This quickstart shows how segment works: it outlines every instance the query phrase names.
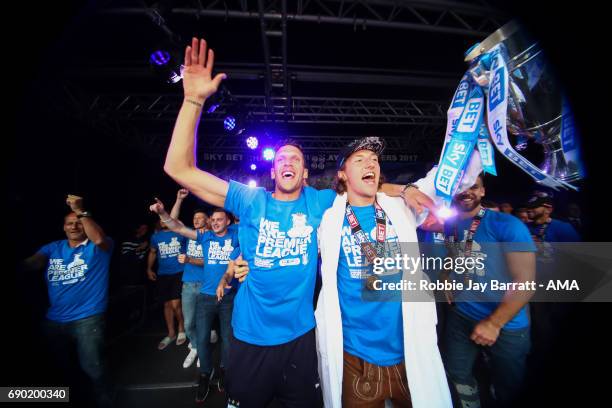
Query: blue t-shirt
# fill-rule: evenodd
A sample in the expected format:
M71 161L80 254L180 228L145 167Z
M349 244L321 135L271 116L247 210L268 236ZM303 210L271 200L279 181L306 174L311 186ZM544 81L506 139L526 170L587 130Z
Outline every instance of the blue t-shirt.
M400 363L404 358L401 301L401 292L386 293L364 289L366 275L372 275L372 265L365 266L366 257L361 255L361 247L356 243L347 220L344 216L338 271L338 289L342 320L344 350L349 353L379 366L390 366ZM376 226L374 205L352 208L363 230L367 231L371 242L376 242ZM386 232L387 250L385 256L392 257L399 252L393 244L399 243L396 232L389 220ZM400 282L402 274L398 271L391 274L383 274L378 277L384 282Z
M536 248L528 229L519 219L511 215L495 211L487 210L476 232L472 246L472 257L483 259L484 269L471 275L473 282L482 283L487 282L489 288L491 280L508 283L513 281L507 267L505 252L535 252ZM493 292L488 289L483 293L464 290L457 298L456 306L459 311L471 318L479 321L491 315L498 306L503 293L499 291ZM526 305L505 325L504 329L514 330L529 327L529 320ZM473 220L469 218L464 220L456 220L457 237L461 241L460 248L463 248L466 237ZM445 234L454 235L455 223L451 222L445 224ZM464 274L454 274L455 280L463 282ZM495 301L487 301L487 299L495 299Z
M566 222L555 219L552 219L548 226L546 228L544 235L544 242L577 242L581 241L580 236L571 224ZM530 232L533 236L537 236L542 226L531 223L528 225Z
M178 256L180 253L184 253L185 243L185 238L175 232L162 230L153 234L151 238L151 247L157 250L158 269L157 274L160 275L170 275L179 273L183 271L184 265L178 262Z
M195 265L186 263L183 270L182 281L185 282L202 282L204 278L204 266ZM202 246L197 240L187 239L186 254L189 257L198 260L203 259L203 255Z
M219 237L212 231L208 231L204 233L198 232L197 240L201 245L204 251L204 258L205 262L204 269L204 274L200 293L214 296L220 280L226 271L230 258L231 254L238 250L239 252L238 237L237 229L228 229L224 236Z
M333 190L316 190L310 187L304 187L299 198L293 201L278 201L262 188L251 188L231 180L224 208L240 217L239 240L243 258L249 263L250 272L237 294L234 303L232 323L236 338L255 345L276 345L290 342L315 327L313 301L318 252L317 243L317 229L324 211L331 206L336 195Z
M47 315L47 319L58 322L67 322L81 319L104 312L107 306L109 269L112 249L105 251L97 247L92 241L88 240L72 249L67 240L59 240L43 246L38 252L46 256L48 260L46 271L46 279L50 303Z

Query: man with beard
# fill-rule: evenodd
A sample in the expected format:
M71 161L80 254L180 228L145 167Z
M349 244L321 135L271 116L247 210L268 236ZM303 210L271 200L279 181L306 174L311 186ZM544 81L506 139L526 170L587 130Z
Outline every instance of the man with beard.
M465 192L454 196L453 203L459 214L445 224L445 239L454 257L458 258L482 260L472 269L455 267L452 276L455 281L464 283L467 289L457 295L457 301L451 309L447 318L444 340L444 359L448 375L455 387L462 406L479 407L480 403L478 387L472 373L475 361L482 348L490 355L492 380L496 400L500 406L511 406L514 399L519 398L526 372L526 358L530 348L530 329L527 304L535 288L535 246L525 225L514 216L489 210L480 205L486 192L480 175L473 186ZM507 291L493 289L493 280L506 284L514 283ZM487 288L480 291L476 287Z
M53 357L57 360L59 369L71 369L69 362L73 352L71 345L76 347L80 366L94 386L94 393L98 406L111 406L111 399L105 363L103 356L105 325L104 315L108 301L109 268L113 244L111 240L94 220L91 213L83 208L83 198L68 194L66 202L72 211L64 217L64 230L67 239L53 242L44 246L33 255L23 262L26 270L39 270L46 267L46 279L50 304L46 317L45 330L52 349ZM77 381L77 375L70 377L71 381Z
M243 408L265 406L274 398L287 405L309 408L321 404L314 330L315 325L313 299L317 262L317 230L323 213L331 204L335 196L333 189L319 191L304 185L308 175L302 149L296 142L288 141L278 144L270 174L275 183L274 192L268 192L261 188L251 188L234 181L227 182L197 167L195 161L195 134L204 103L217 89L226 74L217 74L213 79L214 52L207 49L205 41L194 38L186 50L183 74L184 100L178 116L164 167L165 171L175 180L203 200L215 206L223 207L240 218L239 238L243 259L250 264L250 275L236 295L232 320L233 334L226 378L226 386L230 404ZM429 199L415 189L409 189L414 191L406 196L415 205L424 205Z

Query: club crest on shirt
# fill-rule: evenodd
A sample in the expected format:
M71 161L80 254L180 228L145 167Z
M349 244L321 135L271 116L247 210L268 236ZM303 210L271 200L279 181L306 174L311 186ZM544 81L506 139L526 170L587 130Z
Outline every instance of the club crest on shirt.
M309 237L313 230L312 226L307 225L307 218L306 214L298 213L292 215L292 227L287 233L288 236L292 238L302 238Z

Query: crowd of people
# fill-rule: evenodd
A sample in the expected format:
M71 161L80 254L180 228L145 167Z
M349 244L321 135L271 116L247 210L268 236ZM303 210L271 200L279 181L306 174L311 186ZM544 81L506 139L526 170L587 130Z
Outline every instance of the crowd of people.
M157 346L161 352L171 344L191 344L182 366L200 365L195 402L205 401L211 388L225 392L229 407L266 407L273 399L288 407L383 407L386 401L401 407L451 407L454 401L464 407L479 407L482 393L473 374L474 362L483 351L491 369L491 398L497 406L513 406L524 386L531 343L530 290L506 291L500 299L454 299L457 294L447 290L448 309L441 311L434 301L414 301L406 291L377 291L378 283L400 283L409 273L399 267L380 276L372 272L377 258L391 258L402 252L402 243L441 240L452 256L470 257L485 253L483 273L441 273L433 279L479 284L492 279L519 284L535 280L543 243L580 240L573 226L553 218L553 201L546 193L538 193L523 207L485 202L485 178L478 173L466 175L452 203L458 215L441 224L433 212L441 204L434 191L435 167L423 178L405 186L381 182L381 156L385 142L379 137L358 138L339 152L333 189L318 190L307 185L308 173L300 143L289 139L277 144L270 174L274 184L274 191L226 181L197 167L194 158L196 131L205 100L216 91L225 74L212 75L214 55L203 40L194 39L185 52L184 96L163 170L181 186L170 214L157 198L148 209L160 217L155 232L148 238L144 227L138 229L133 238L120 245L127 265L146 262L146 275L157 287L168 332ZM53 343L68 344L60 339L66 335L75 340L81 367L94 384L99 406L112 405L112 394L103 357L104 313L107 301L109 265L113 244L78 197L67 196L70 211L63 222L67 239L47 244L24 262L29 269L45 269L51 305L47 314L48 336ZM211 212L194 211L191 228L180 221L180 208L190 193L214 207ZM213 333L218 333L221 355L217 373L212 357ZM420 269L411 278L429 279ZM438 326L443 314L444 328Z

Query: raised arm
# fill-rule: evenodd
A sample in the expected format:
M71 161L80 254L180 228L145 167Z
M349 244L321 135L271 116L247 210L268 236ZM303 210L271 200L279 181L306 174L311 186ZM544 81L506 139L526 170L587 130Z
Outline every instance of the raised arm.
M206 40L193 38L191 46L186 47L183 74L184 100L179 112L166 158L164 169L166 173L181 185L203 200L213 205L223 207L228 189L227 182L205 171L198 169L196 165L196 140L197 128L205 101L209 97L216 92L222 80L226 78L226 74L218 74L212 79L212 72L214 64L214 54L211 48L207 50Z
M173 206L170 213L170 217L171 217L178 220L180 216L180 210L183 202L186 197L188 196L189 192L187 189L181 188L183 189L179 189L177 193L177 197Z
M156 203L150 206L150 211L156 213L160 218L161 222L165 224L170 230L190 239L195 240L197 239L197 232L194 230L185 226L181 221L173 218L168 214L164 208L163 203L159 199L155 198Z
M110 250L112 246L101 227L96 223L88 212L83 209L83 201L82 197L71 195L67 195L66 204L70 206L71 210L77 214L83 226L84 231L88 239L94 243L98 247L104 251Z

